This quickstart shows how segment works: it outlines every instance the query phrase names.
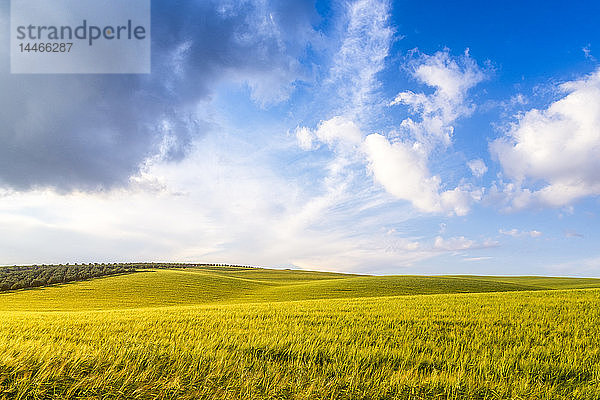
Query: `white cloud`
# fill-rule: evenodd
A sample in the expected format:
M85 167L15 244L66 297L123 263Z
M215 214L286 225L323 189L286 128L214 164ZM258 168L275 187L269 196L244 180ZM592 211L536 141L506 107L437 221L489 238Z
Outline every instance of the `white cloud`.
M313 139L314 135L311 130L306 127L300 127L300 126L296 128L295 134L298 142L299 147L304 150L311 150L313 147Z
M103 193L78 193L62 194L51 191L0 192L0 251L3 263L146 261L221 262L283 267L293 266L355 272L392 272L402 267L435 256L430 250L420 249L418 241L399 233L388 234L381 230L382 224L400 225L412 215L403 207L386 208L378 194L347 181L334 170L322 181L310 175L306 181L286 175L294 165L273 163L281 148L263 152L265 141L272 145L274 135L256 136L249 133L247 139L224 133L202 139L184 161L176 164L157 160L148 163L129 189Z
M500 233L504 235L515 237L518 237L529 236L533 238L541 237L543 235L541 231L536 230L526 231L521 231L517 229L513 229L509 230L500 229L499 232Z
M481 189L471 189L468 185L440 192L441 186L441 179L436 175L431 175L428 169L426 154L418 143L411 143L400 142L391 143L384 136L377 134L370 134L364 142L364 150L369 162L369 167L375 180L383 186L387 192L400 199L407 200L419 211L429 213L447 213L459 215L466 215L470 209L470 205L481 198Z
M372 134L365 139L365 151L369 160L369 165L375 180L381 184L391 194L397 198L410 201L417 209L427 212L439 212L440 208L438 193L440 182L439 177L431 177L427 168L422 152L416 147L411 147L404 143L400 142L392 144L383 136L378 134Z
M486 76L470 57L467 49L464 54L459 60L453 59L449 56L449 50L446 50L438 52L431 56L425 55L420 55L414 66L414 76L427 85L437 89L439 97L449 99L455 100L463 99L467 91L482 81Z
M483 160L479 159L470 160L467 164L471 171L473 175L477 177L481 177L486 173L488 169Z
M359 145L362 139L362 135L358 126L352 121L340 116L336 116L328 120L320 122L316 130L311 130L305 127L300 127L296 129L296 134L301 148L306 150L311 149L313 142L317 140L328 145L332 149L338 146L346 147Z
M528 100L523 94L519 93L513 96L512 96L509 102L510 106L514 107L517 106L522 106L527 104Z
M434 248L440 250L453 251L462 250L466 250L472 248L476 243L472 240L468 239L463 236L458 237L454 237L447 239L442 238L441 236L436 236L434 244Z
M434 93L429 95L407 91L399 93L390 105L405 104L414 112L420 115L420 122L407 117L400 126L429 150L440 144L447 147L451 143L454 130L453 124L458 118L471 114L475 107L466 100L468 91L486 78L486 75L469 55L467 50L460 58L452 58L448 49L430 55L414 52L417 56L410 62L409 67L414 78L422 83L435 89Z
M468 185L462 185L451 190L447 190L441 193L440 194L440 200L442 212L463 216L469 213L472 204L481 200L483 192L483 189L479 188L473 188Z
M368 120L372 117L372 108L377 106L379 102L372 94L381 86L376 76L384 67L384 60L388 55L391 42L393 38L393 31L389 24L390 12L390 5L388 1L366 0L359 0L348 4L346 12L347 19L341 45L334 57L334 64L330 72L330 81L337 87L337 95L343 104L338 112L348 117L359 121Z
M516 237L520 236L521 232L519 230L515 229L510 230L508 231L501 229L500 228L499 233L511 236Z
M386 135L369 132L372 120L380 117L383 103L378 95L379 82L376 75L384 68L384 61L388 54L393 32L389 25L389 2L361 0L348 4L346 28L341 46L335 57L335 62L330 71L329 84L334 86L340 103L337 107L338 115L321 121L315 129L299 126L295 132L298 145L305 150L315 150L320 143L325 144L336 153L328 168L343 165L337 171L345 171L367 165L373 179L394 197L408 201L418 212L466 215L472 204L481 198L482 190L463 183L453 188L445 188L439 176L429 171L429 158L432 152L441 142L446 146L450 144L456 118L471 114L474 107L466 98L468 90L484 79L485 74L467 52L457 58L452 58L447 49L431 56L414 52L408 67L416 80L435 89L431 95L407 91L400 93L391 104L405 104L419 116L418 121L408 118L401 122L400 129L407 137L391 141ZM480 170L486 166L477 165Z
M484 261L490 260L494 258L485 256L483 257L469 257L463 258L463 261L471 262Z
M497 189L508 198L511 208L517 209L535 205L562 207L582 197L600 195L600 69L587 77L562 84L558 87L565 95L545 109L533 109L521 115L505 136L491 143L490 151L499 160L507 177L514 181Z
M331 119L320 124L316 132L316 136L322 141L328 144L339 142L348 143L354 145L361 143L362 136L359 127L352 121L350 121L338 116Z
M420 122L409 118L402 121L400 128L409 135L406 139L390 142L384 135L372 134L366 138L364 147L374 178L391 194L400 199L409 201L419 211L431 213L447 213L465 216L469 211L471 204L481 198L482 190L463 185L444 191L440 177L430 173L428 166L431 152L439 145L447 146L451 143L455 120L472 112L473 106L466 101L467 91L485 78L485 74L470 57L467 52L457 60L450 57L449 50L430 55L420 54L412 60L410 66L414 77L421 82L436 89L435 93L429 95L407 91L399 93L390 105L401 104L409 105L411 111L420 115ZM480 160L473 165L478 174L485 169L485 164Z
M490 239L487 239L482 242L477 242L471 239L469 239L463 236L444 238L441 236L437 236L434 241L433 248L439 251L457 251L473 249L480 249L494 247L498 246L498 242L494 241Z

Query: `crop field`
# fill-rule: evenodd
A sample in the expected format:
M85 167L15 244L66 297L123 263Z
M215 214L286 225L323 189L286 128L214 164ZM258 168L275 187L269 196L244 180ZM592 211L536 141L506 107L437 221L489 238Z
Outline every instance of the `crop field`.
M297 271L207 267L203 268L154 270L0 294L0 398L62 399L67 398L114 399L120 398L151 399L600 399L600 280L559 278L459 276L433 277L405 276L365 276Z

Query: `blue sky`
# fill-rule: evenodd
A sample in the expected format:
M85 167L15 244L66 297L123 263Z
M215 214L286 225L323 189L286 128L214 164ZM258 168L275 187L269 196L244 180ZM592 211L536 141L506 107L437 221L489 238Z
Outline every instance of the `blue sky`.
M132 261L218 262L379 274L526 274L600 276L600 125L599 4L595 2L395 2L362 0L345 2L193 1L152 1L152 75L13 75L9 74L8 5L0 5L0 88L0 141L0 264Z

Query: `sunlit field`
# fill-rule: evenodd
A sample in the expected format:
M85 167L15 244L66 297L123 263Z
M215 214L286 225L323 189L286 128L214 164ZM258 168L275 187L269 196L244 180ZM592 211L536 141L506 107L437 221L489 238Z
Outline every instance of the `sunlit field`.
M0 388L3 398L284 399L600 399L600 280L584 279L461 277L374 277L312 272L225 268L146 271L55 286L9 292L0 295Z

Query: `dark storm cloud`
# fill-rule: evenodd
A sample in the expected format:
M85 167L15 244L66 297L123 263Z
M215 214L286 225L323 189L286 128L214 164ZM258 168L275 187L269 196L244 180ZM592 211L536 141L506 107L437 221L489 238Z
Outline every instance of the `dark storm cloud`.
M166 159L177 160L183 158L192 139L207 132L207 123L199 119L196 109L201 101L209 97L216 82L228 79L248 83L254 99L264 105L285 99L302 72L298 62L311 36L311 24L315 17L313 4L294 1L282 2L273 5L258 2L164 1L152 2L152 75L10 75L8 6L5 2L0 8L2 30L0 48L0 185L23 191L35 187L54 187L60 190L108 188L126 184L144 159L160 152ZM161 145L165 136L169 137L167 149Z

